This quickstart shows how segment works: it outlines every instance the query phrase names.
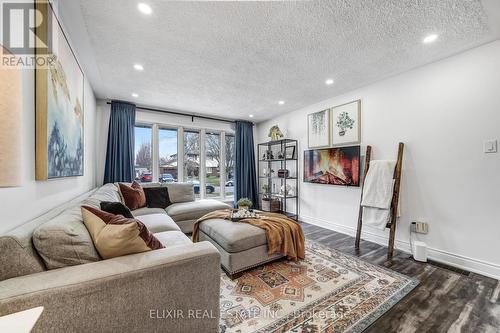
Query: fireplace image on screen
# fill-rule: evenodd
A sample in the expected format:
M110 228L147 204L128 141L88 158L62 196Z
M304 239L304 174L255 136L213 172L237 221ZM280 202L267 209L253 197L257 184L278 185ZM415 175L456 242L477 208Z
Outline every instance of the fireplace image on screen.
M311 150L304 151L304 182L323 184L350 186L359 186L360 164L360 146L353 146L349 147L345 147Z

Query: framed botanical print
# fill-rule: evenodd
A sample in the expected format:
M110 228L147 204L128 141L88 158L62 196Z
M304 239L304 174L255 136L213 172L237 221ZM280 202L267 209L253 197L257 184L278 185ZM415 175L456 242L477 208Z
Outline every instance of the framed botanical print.
M40 40L51 40L51 49L48 54L43 54L47 59L46 65L36 67L35 93L36 97L36 180L43 180L66 177L84 176L84 75L82 70L49 1L35 1L35 7L41 12L44 19L36 28L36 33Z
M331 124L332 132L331 136L332 138L332 145L337 146L342 145L359 144L361 141L361 100L355 101L338 106L332 108Z
M330 109L325 110L314 113L308 115L308 148L328 147L330 144Z

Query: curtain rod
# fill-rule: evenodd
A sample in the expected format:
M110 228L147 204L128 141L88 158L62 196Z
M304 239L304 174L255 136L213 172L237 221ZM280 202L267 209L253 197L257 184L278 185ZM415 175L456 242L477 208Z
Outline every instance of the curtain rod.
M179 112L174 111L166 110L151 108L136 106L136 109L140 109L142 110L156 112L170 114L181 116L190 117L192 121L193 122L194 122L194 118L198 118L203 119L216 121L230 123L235 123L235 121L226 119L210 117L206 116L190 114ZM108 101L107 103L108 105L112 104L112 103Z

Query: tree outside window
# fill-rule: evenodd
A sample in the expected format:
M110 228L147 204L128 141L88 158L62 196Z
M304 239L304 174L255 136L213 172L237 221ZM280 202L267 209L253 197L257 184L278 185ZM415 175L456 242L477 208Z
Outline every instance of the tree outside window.
M184 181L193 183L194 187L195 196L200 198L200 133L196 131L189 131L185 130L184 133L184 165L183 163L184 171Z
M151 127L141 126L136 126L135 129L135 180L142 182L152 182L152 147L151 145L152 131Z

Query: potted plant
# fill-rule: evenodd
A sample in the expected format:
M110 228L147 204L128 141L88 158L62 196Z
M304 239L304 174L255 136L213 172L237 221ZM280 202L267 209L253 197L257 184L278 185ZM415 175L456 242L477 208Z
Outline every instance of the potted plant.
M248 210L252 207L252 203L253 204L251 200L247 198L242 198L237 202L239 210Z
M262 186L263 194L264 198L266 198L270 196L271 192L271 186L267 184L265 184ZM269 175L272 175L272 169L271 172L270 171Z

